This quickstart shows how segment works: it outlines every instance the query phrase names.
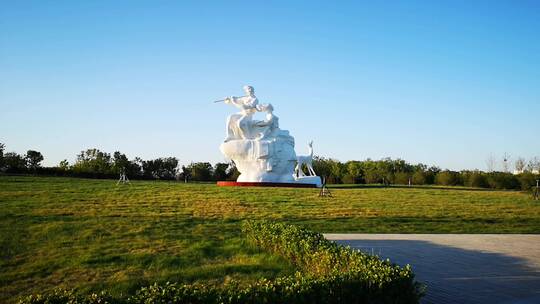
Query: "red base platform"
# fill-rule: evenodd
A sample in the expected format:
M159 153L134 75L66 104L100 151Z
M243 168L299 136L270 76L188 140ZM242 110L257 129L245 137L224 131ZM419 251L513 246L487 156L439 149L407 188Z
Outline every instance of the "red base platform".
M245 182L225 181L218 181L216 186L227 187L279 187L302 188L316 188L317 186L316 184L312 184L290 183L268 182Z

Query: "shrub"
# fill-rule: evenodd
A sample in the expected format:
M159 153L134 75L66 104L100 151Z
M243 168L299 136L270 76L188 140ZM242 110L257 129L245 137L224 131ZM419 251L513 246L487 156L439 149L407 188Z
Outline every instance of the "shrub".
M191 177L193 180L200 181L212 181L213 169L211 164L207 162L198 162L196 163L191 163L187 168L190 172Z
M298 266L309 282L318 286L317 297L311 302L299 302L303 303L417 303L422 294L420 285L414 281L414 276L409 265L404 268L391 264L389 260L384 261L375 256L371 256L336 244L325 239L323 235L297 226L265 221L245 221L242 229L251 243L288 259L293 263Z
M56 289L51 292L47 294L43 294L31 295L19 300L19 304L63 304L67 303L72 304L104 304L113 302L113 298L105 292L102 292L99 294L94 293L86 295L77 294L74 290Z
M485 188L489 187L486 176L483 172L478 171L474 171L472 172L463 172L462 174L464 178L464 182L465 186L472 187L478 187Z
M342 181L345 184L356 184L357 182L356 178L353 176L349 174L347 174L343 176Z
M500 189L520 189L521 185L517 177L511 173L497 172L492 172L487 175L487 179L488 183L491 188Z
M8 152L3 155L3 161L2 161L4 169L7 173L19 173L26 172L26 162L23 156L20 155L14 152Z
M409 179L411 178L411 174L410 173L402 172L397 172L394 177L394 183L397 184L405 185L409 183Z
M450 171L446 170L447 171L442 171L436 174L435 179L435 183L439 185L450 186L452 186L461 185L462 183L459 172Z
M426 184L426 174L422 171L417 171L413 174L412 179L413 184L417 185L421 185Z
M536 186L536 181L539 177L534 175L533 173L528 172L524 172L518 176L519 183L522 190L529 190Z

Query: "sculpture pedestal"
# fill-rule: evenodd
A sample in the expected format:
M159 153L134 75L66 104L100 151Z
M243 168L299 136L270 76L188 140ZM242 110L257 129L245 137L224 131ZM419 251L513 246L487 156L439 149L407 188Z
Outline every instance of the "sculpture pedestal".
M232 140L221 144L220 149L223 154L228 158L233 160L240 174L236 182L260 182L283 183L296 183L292 174L296 161L296 155L294 149L294 139L284 132L277 137L266 139L250 139Z
M277 187L300 188L317 188L318 186L313 183L286 183L264 182L245 182L223 181L218 181L216 186L225 187Z
M300 177L295 177L295 183L302 184L306 184L315 185L315 187L322 187L322 182L320 177L318 176L302 176Z
M276 187L291 187L291 185L299 185L299 187L322 187L321 178L317 176L305 176L295 177L293 174L297 159L294 149L294 138L286 131L280 130L276 136L266 139L247 139L231 140L223 143L220 147L221 152L228 158L233 160L240 174L235 184L224 182L219 182L218 186L242 186L246 185L251 186Z

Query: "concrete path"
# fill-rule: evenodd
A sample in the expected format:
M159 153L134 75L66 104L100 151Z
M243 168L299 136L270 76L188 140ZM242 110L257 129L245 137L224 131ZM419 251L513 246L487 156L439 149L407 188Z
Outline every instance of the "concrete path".
M423 299L423 303L540 303L540 235L478 235L456 234L325 234L326 238L362 251L378 255L400 265L411 264L417 280L427 285L427 294Z

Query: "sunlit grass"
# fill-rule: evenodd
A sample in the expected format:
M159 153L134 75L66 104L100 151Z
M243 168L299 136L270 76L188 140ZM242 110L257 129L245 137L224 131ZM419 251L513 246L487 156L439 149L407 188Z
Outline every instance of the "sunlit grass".
M85 291L105 288L116 294L129 293L141 286L156 282L176 281L187 282L203 281L218 284L231 279L247 281L263 276L273 277L294 271L288 263L278 257L263 253L246 245L240 230L240 222L245 219L271 219L299 224L320 232L439 233L540 233L540 204L531 200L530 196L519 192L491 191L473 191L465 189L407 188L371 188L331 189L335 198L318 198L318 189L264 188L223 188L210 184L187 184L171 182L132 181L132 185L115 186L116 181L58 178L0 176L0 303L33 292L42 292L57 286L77 287Z

